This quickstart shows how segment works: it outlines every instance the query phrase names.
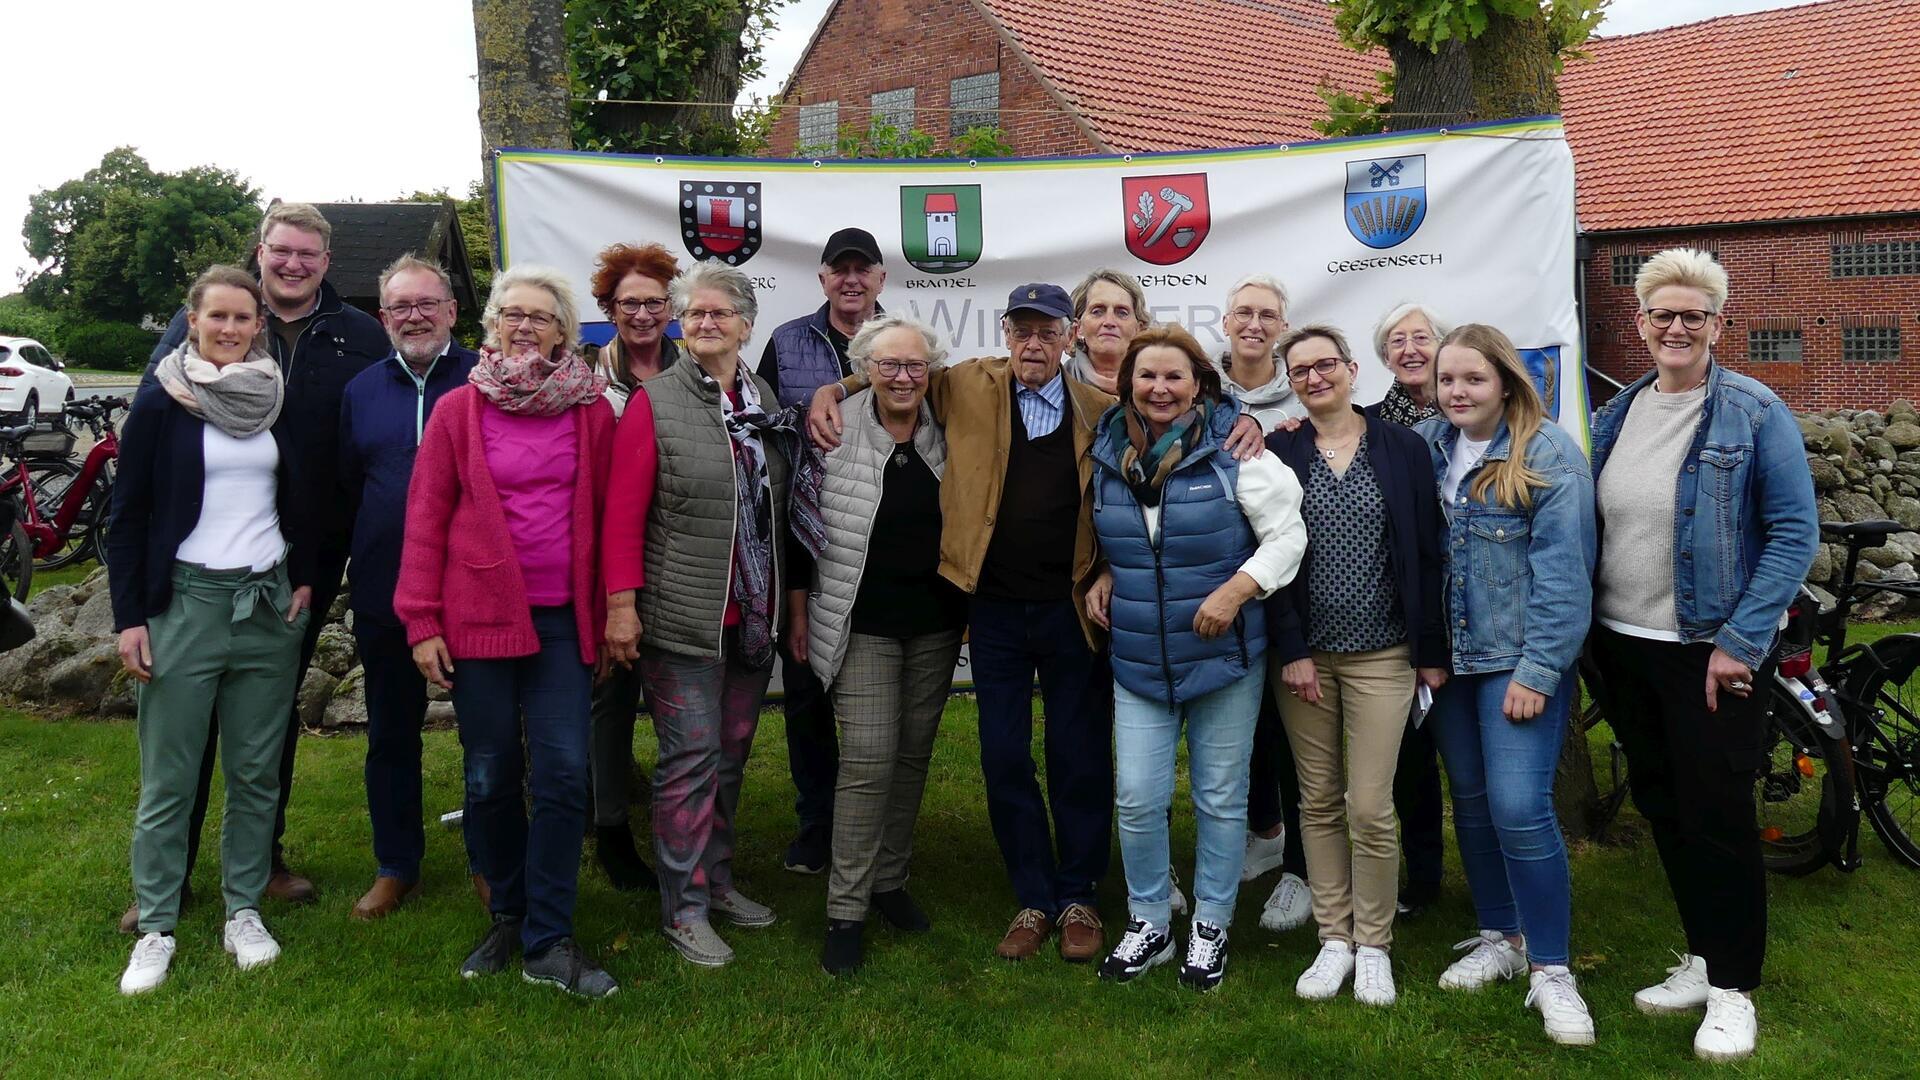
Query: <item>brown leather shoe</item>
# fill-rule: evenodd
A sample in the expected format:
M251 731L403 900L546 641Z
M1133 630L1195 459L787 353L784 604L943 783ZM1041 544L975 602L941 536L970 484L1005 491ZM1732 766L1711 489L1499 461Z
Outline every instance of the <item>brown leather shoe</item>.
M996 954L1003 959L1018 961L1033 957L1052 930L1052 926L1044 912L1030 908L1019 911L996 950Z
M379 876L367 893L356 902L351 913L353 918L363 921L372 921L386 917L419 893L421 887L419 882L402 882L398 877Z
M1086 962L1098 958L1104 949L1103 925L1097 912L1091 906L1076 903L1068 906L1059 919L1060 939L1059 947L1062 958L1070 962Z
M317 896L317 890L310 880L294 874L282 866L273 871L266 888L266 896L274 899L293 904L305 904L313 902Z
M124 934L138 934L139 905L137 900L129 906L119 922L119 931ZM182 913L191 904L193 899L191 887L183 885L180 906Z
M483 874L473 872L471 879L473 888L484 909L490 911L491 889Z

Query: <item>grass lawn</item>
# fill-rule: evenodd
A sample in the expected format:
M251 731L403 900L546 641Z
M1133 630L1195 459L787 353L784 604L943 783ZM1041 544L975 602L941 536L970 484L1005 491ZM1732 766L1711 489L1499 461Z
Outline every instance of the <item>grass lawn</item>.
M947 712L919 830L913 888L936 922L933 934L912 939L872 926L865 972L834 982L817 969L824 882L778 869L793 818L779 716L768 713L746 783L738 874L744 891L779 910L775 928L725 931L739 959L717 972L687 966L656 937L657 899L617 895L594 869L583 870L577 932L624 985L615 999L588 1005L507 976L465 983L453 974L485 924L466 882L458 835L429 824L425 895L383 924L356 924L346 913L372 874L361 770L364 742L356 736L305 739L288 843L296 866L320 883L320 903L297 911L270 902L264 914L286 951L268 970L241 975L220 949L216 840L197 873L172 979L150 996L124 1000L115 988L131 942L113 927L128 898L127 839L138 774L130 722L49 721L0 710L0 871L8 931L0 941L0 1075L446 1076L603 1075L919 1075L1614 1076L1709 1072L1691 1057L1692 1017L1642 1018L1629 996L1660 975L1683 940L1652 848L1628 810L1624 846L1584 847L1574 857L1576 966L1598 1022L1599 1046L1579 1052L1551 1048L1515 982L1470 997L1439 992L1433 981L1475 926L1457 861L1450 854L1445 902L1401 931L1395 953L1402 1001L1390 1010L1297 1001L1291 983L1316 950L1310 929L1274 936L1256 925L1271 876L1243 890L1227 983L1207 997L1183 990L1168 967L1131 986L1109 986L1051 954L1018 966L990 954L1014 907L987 823L977 766L974 704L958 698ZM1775 1076L1914 1075L1920 974L1913 961L1920 880L1869 838L1862 872L1772 880L1771 948L1759 1054L1734 1074ZM460 753L454 733L427 735L427 809L436 813L460 802ZM1190 808L1176 810L1175 855L1190 885L1192 825ZM1124 894L1117 854L1101 900L1111 925L1123 920Z

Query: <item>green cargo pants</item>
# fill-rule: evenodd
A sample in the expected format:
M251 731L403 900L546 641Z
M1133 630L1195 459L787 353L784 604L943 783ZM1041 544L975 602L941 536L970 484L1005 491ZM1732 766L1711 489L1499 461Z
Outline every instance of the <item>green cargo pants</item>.
M137 694L141 787L132 844L132 871L142 933L175 929L186 871L187 832L212 715L217 711L220 725L220 755L226 790L220 849L226 915L257 906L270 876L272 843L279 788L278 771L292 699L298 687L300 645L310 612L286 622L292 594L284 563L266 571L214 570L178 561L172 571L173 596L166 611L148 621L153 676Z

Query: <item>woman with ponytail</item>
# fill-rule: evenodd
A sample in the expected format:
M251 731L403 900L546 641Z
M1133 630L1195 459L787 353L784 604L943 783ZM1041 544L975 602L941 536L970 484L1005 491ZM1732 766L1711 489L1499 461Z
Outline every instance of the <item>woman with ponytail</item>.
M1569 969L1570 886L1566 849L1555 815L1551 789L1577 683L1570 674L1590 622L1596 545L1594 491L1585 457L1573 439L1548 418L1530 377L1508 337L1490 326L1469 323L1446 335L1438 352L1437 403L1442 413L1417 428L1428 443L1446 517L1446 614L1451 633L1452 677L1437 691L1429 723L1449 777L1458 847L1477 911L1480 932L1458 946L1467 950L1439 979L1442 989L1475 990L1529 971L1527 1003L1541 1011L1547 1035L1557 1043L1582 1046L1594 1042L1594 1024Z

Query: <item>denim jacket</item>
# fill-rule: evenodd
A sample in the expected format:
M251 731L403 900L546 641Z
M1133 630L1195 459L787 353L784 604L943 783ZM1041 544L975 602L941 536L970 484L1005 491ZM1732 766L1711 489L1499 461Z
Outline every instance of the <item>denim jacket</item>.
M1551 697L1579 654L1591 622L1593 573L1597 557L1594 490L1584 454L1568 433L1545 420L1526 448L1527 463L1547 484L1532 491L1532 506L1512 507L1475 498L1470 491L1479 473L1512 455L1511 433L1503 420L1483 457L1464 477L1448 510L1446 543L1446 604L1454 673L1463 675L1513 670L1513 681ZM1460 432L1443 417L1432 417L1415 426L1430 448L1436 477L1444 478Z
M1681 637L1689 642L1709 641L1749 668L1758 668L1772 649L1780 621L1816 556L1819 536L1813 484L1798 426L1786 405L1762 383L1711 363L1701 419L1677 480L1673 566L1676 619ZM1593 476L1599 480L1634 397L1656 377L1650 372L1623 390L1595 414L1591 427Z

